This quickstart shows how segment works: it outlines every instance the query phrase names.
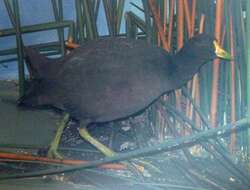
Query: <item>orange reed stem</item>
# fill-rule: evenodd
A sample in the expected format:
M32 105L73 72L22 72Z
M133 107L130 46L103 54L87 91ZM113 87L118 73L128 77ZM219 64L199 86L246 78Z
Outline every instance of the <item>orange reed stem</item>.
M191 23L191 19L189 5L188 0L183 0L184 6L184 10L185 14L186 22L188 33L189 39L191 36L191 31L192 31L191 27L192 27Z
M234 59L235 55L234 42L233 22L232 11L231 0L229 3L229 18L230 40L230 50L231 56L232 58L230 62L231 64L231 85L232 83L231 90L231 96L232 94L231 101L231 122L235 122L236 120L236 93L235 95L236 90L236 86L235 81L236 81L235 72L235 63ZM229 148L230 148L231 152L235 152L236 147L236 143L237 139L235 130L232 130L231 136L231 140Z
M159 30L157 33L157 44L159 48L161 44L161 40ZM157 10L157 13L160 19L160 5ZM164 29L162 30L164 31ZM164 33L164 34L165 34L166 33Z
M164 0L163 16L163 27L164 33L166 36L167 26L166 20L167 16L167 12L168 8L167 0Z
M205 16L203 13L201 16L199 27L199 32L200 34L204 32L205 24Z
M177 5L177 18L178 16L177 23L177 42L178 50L179 50L183 47L184 37L184 33L183 35L184 29L184 5L183 0L178 0ZM176 99L176 106L179 111L181 111L181 90L177 90L175 91Z
M154 0L149 0L148 3L149 1L149 6L153 15L154 20L156 24L160 37L161 41L163 45L163 48L167 51L169 51L170 50L168 44L167 40L164 34L164 30L162 25L161 23L160 14L159 16L158 11L156 7L155 2Z
M169 23L168 38L168 46L171 47L172 38L173 26L174 9L174 0L171 0L170 4L170 8Z
M195 75L195 88L196 86L195 91L195 97L196 103L199 107L200 105L200 89L199 76L197 75ZM199 28L199 32L200 34L204 32L205 24L205 16L206 15L202 14L200 20ZM195 122L197 127L200 128L201 124L201 120L199 115L200 114L196 113L195 118ZM195 4L196 2L196 0L195 0ZM194 7L194 4L193 5Z
M188 32L188 36L189 38L193 37L193 33L191 32L195 29L191 28L194 26L192 22L194 22L196 21L192 18L191 19L189 4L188 0L184 0L184 6L186 22ZM193 117L193 106L189 100L187 98L186 109L186 114L191 120ZM198 80L197 76L192 78L194 79L193 80L188 82L188 89L190 90L192 87L192 97L195 98L195 94L196 82ZM192 4L192 17L196 17L194 13L196 13L194 10L193 6L196 7L196 5Z
M198 1L194 0L192 2L192 6L191 21L191 38L194 34L195 30L195 24L196 12L196 8L197 2Z
M192 83L192 98L195 99L196 104L199 106L200 106L200 93L199 88L200 90L199 77L197 73L193 78ZM199 32L200 34L204 32L205 20L205 16L203 13L201 16L199 27ZM192 104L189 103L188 105L190 106L187 113L188 116L191 120L193 117L193 108ZM200 117L198 113L195 113L195 122L197 127L199 128L201 123Z
M183 35L184 29L184 5L183 0L178 0L177 9L178 16L177 25L177 37L178 43L177 47L178 45L178 50L182 48L184 40L184 33Z
M218 96L218 90L219 72L219 65L220 61L219 59L215 59L213 63L213 74L212 85L211 104L210 110L211 118L211 124L213 128L215 128L217 123L217 114ZM220 37L221 35L221 30L223 15L224 0L217 0L216 3L216 13L215 32L215 37L220 43L221 39Z
M54 159L50 159L52 158L34 156L29 154L20 154L10 153L0 152L0 159L5 159L21 161L34 161L46 163L59 164L72 165L76 165L85 164L89 162L90 161L80 160L72 160ZM107 169L122 170L127 169L126 165L120 164L104 164L99 166L100 168Z

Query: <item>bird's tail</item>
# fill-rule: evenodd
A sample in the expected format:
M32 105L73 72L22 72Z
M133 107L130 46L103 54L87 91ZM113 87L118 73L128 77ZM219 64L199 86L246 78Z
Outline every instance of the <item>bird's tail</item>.
M34 49L29 47L25 47L24 51L25 53L25 59L27 68L32 79L33 78L42 78L46 76L49 68L54 60L52 59L47 58L45 55L43 55L38 51Z

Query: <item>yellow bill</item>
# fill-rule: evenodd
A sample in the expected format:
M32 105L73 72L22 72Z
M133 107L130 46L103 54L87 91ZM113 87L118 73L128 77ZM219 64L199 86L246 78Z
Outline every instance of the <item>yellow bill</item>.
M230 60L232 59L230 54L226 51L219 45L217 41L214 40L213 42L215 49L215 53L217 56L218 57L223 59Z

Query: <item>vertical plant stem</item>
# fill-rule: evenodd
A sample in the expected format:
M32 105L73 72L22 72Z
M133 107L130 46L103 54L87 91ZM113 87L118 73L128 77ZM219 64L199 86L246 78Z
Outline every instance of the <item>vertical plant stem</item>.
M170 3L170 11L169 15L170 13L169 18L169 25L168 29L169 27L168 32L168 45L170 49L172 40L173 26L174 9L174 0L171 0Z
M125 0L119 0L118 2L116 14L117 19L116 20L116 34L119 34L120 32L120 30L122 18L124 8Z
M219 65L220 61L219 59L215 59L213 63L213 74L212 83L211 102L210 112L211 116L211 125L214 129L216 127L217 123L217 114L218 96L218 90L219 72ZM221 33L221 29L223 17L223 14L224 0L217 0L216 3L216 12L215 31L215 37L220 43Z
M76 14L77 30L77 34L78 32L77 36L79 37L77 41L79 41L81 45L84 41L84 23L83 19L82 8L80 0L75 0Z
M25 80L24 65L24 57L22 47L23 47L23 43L21 33L21 27L19 9L19 5L17 0L12 0L12 5L13 5L11 9L11 5L10 0L5 0L4 2L8 12L9 17L11 18L11 22L14 28L15 28L16 36L17 55L18 61L18 70L19 88L19 95L20 97L24 95L24 84Z
M157 44L159 48L161 45L161 39L159 30L158 29L157 36ZM160 5L158 5L158 6L157 12L159 19L161 15L160 10ZM163 30L164 32L164 27ZM165 36L165 31L164 34Z
M250 35L249 37L250 31L250 1L246 1L247 9L246 14L247 12L247 17L246 32L246 36L247 44L246 42L247 48L247 80L247 117L250 118ZM250 158L250 129L248 129L248 134L247 151L247 155L248 161Z
M82 4L85 15L86 25L87 32L89 39L94 40L92 39L96 39L98 37L98 33L94 17L93 8L91 5L91 1L89 0L85 0L81 2L83 3Z
M159 15L156 7L155 2L154 0L149 0L148 3L149 1L149 6L153 15L153 17L155 21L160 37L161 41L163 45L163 48L167 51L169 51L170 50L168 44L166 37L165 38L163 27L161 23L160 15Z
M108 26L109 33L112 37L113 36L115 35L114 20L112 10L111 0L103 0L104 10L105 10L106 18Z
M205 16L206 15L202 14L200 19L199 30L199 34L202 34L204 32L205 26Z
M179 50L183 47L184 37L184 5L183 0L179 0L177 3L177 12L178 16L177 25L178 29L177 27L177 37L178 43L177 41L178 50Z
M200 89L199 76L197 73L194 77L192 83L193 81L192 88L192 98L194 99L197 106L200 106ZM204 32L205 19L205 15L203 13L201 16L199 27L199 32L200 34ZM201 120L199 115L196 111L195 117L195 121L197 128L200 128L201 126ZM188 118L192 118L192 115L190 115L193 113L193 107L191 103L191 107L190 111L191 110L189 114L190 114L189 116L191 117ZM191 15L194 16L196 15ZM195 6L194 4L193 6Z
M194 22L192 18L191 17L190 13L189 2L186 0L184 0L184 6L186 22L188 33L188 38L191 38L193 36L192 31L192 21ZM196 99L195 98L195 90L197 87L197 83L198 77L199 76L195 75L192 80L188 82L188 89L192 88L192 98ZM187 99L186 114L192 121L193 115L193 107L190 101ZM192 7L192 11L195 13L195 10L194 12ZM192 14L193 17L195 17L195 14L194 15ZM191 5L194 6L194 4Z
M136 37L137 29L135 24L132 20L131 15L130 16L127 12L125 15L126 25L126 34L127 38L135 39Z
M196 12L196 8L197 2L198 1L194 0L192 2L192 6L191 21L191 36L193 36L195 31L195 24Z
M227 97L231 97L231 95L227 94L224 96L218 96L217 115L217 126L219 123L222 124L224 123L225 115L225 114L227 110L232 110L227 108L231 107L227 104L226 105L227 99ZM228 63L227 65L225 64L221 64L220 69L220 77L219 75L220 80L218 82L218 87L220 90L220 92L224 92L228 87L228 81L231 82L231 80L230 79L226 80L225 78L226 74L226 70L225 66L226 66L231 65ZM227 28L225 23L225 25L223 27L221 36L220 45L223 46L225 40ZM228 115L230 115L229 112ZM230 92L231 94L231 89ZM230 118L229 116L228 118ZM229 24L228 25L229 27ZM231 88L231 85L230 86Z
M184 6L183 0L179 0L177 4L177 46L178 50L182 48L183 47L184 37ZM175 91L176 99L176 106L179 111L181 111L181 90L177 90Z
M200 106L200 85L199 76L197 73L194 78L194 81L196 81L195 86L196 86L195 95L196 104L199 106ZM202 14L200 20L199 28L199 32L200 34L204 32L205 24L205 16L206 15ZM195 120L196 125L199 129L201 126L201 120L200 116L196 111ZM196 6L196 0L193 1L193 6ZM195 13L194 16L192 13L192 18L195 17ZM193 27L192 34L193 36L194 29ZM193 22L193 26L194 28L194 24Z
M166 24L167 19L167 15L168 5L167 0L164 0L163 5L163 27L164 33L166 36L167 26L167 22Z
M100 8L101 0L97 0L95 1L94 10L94 18L95 22L97 22L98 14L100 9L98 8Z
M235 72L235 58L234 41L233 23L232 10L232 4L231 0L229 2L229 22L230 42L230 51L232 59L230 62L231 64L231 97L231 122L235 122L236 120L236 86L235 81L236 83ZM232 130L231 137L230 148L231 152L235 152L236 144L236 131L234 130Z
M191 20L190 11L189 4L188 0L183 0L184 11L185 15L187 29L188 31L188 35L190 39L191 36L191 26L192 28L191 24Z
M142 1L144 10L145 10L145 17L146 29L147 37L146 35L147 39L147 42L151 43L152 41L152 28L151 19L149 5L147 1Z
M62 0L52 0L51 3L52 1L53 12L55 19L58 22L62 22L63 20L63 7ZM63 56L64 54L65 47L64 38L64 29L62 28L58 28L60 29L57 29L58 38L60 43L61 53Z

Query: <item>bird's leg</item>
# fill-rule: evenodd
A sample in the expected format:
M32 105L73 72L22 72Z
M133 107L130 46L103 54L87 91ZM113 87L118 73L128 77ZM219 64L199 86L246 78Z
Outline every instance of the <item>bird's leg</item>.
M80 135L83 139L87 141L94 146L105 155L109 157L116 155L114 154L116 153L109 148L98 141L98 140L91 136L86 128L86 126L83 126L82 122L81 124L81 128L79 130Z
M64 128L66 127L69 120L69 115L67 112L65 115L64 113L63 119L59 122L55 137L54 138L50 145L48 152L48 157L52 158L56 158L61 159L64 158L59 154L58 149L61 137L63 133Z
M81 122L80 128L79 131L81 137L85 140L91 144L105 155L105 156L110 157L114 156L116 153L109 148L98 141L98 140L91 136L86 128L87 125L85 123L85 125ZM128 168L132 170L132 171L139 172L143 173L144 169L144 167L136 164L125 162L121 162L124 164L128 166Z

